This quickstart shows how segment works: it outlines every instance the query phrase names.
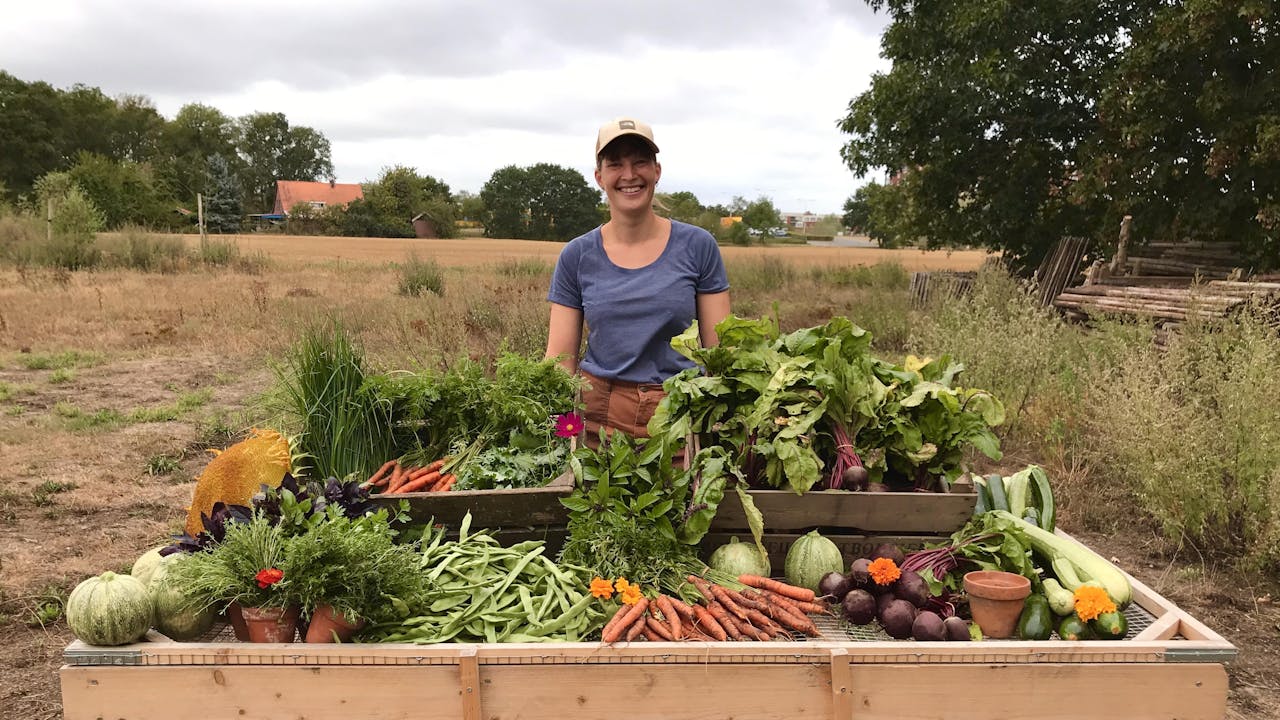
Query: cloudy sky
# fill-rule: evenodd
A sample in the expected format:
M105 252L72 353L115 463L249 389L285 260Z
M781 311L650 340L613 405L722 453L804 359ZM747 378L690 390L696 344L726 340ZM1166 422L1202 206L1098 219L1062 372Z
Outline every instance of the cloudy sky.
M406 165L473 193L500 167L548 162L578 169L590 180L595 132L601 123L618 116L635 116L653 124L664 172L659 191L690 190L706 205L767 195L783 211L839 212L844 199L860 184L838 157L846 137L834 127L850 100L867 87L872 73L888 69L877 51L886 16L872 13L862 0L650 0L644 3L561 0L364 0L359 3L154 0L0 0L0 67L26 81L42 80L62 89L79 82L107 92L145 94L167 118L188 102L205 103L233 116L262 111L283 111L291 124L311 126L330 139L336 174L343 183L375 179L384 166Z

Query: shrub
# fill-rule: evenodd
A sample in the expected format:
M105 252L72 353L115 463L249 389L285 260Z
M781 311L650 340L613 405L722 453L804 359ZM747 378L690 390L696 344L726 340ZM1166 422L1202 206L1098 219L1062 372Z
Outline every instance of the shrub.
M411 253L404 263L399 266L399 272L398 293L405 296L418 297L424 292L429 292L439 296L443 295L444 285L444 271L434 259L424 261L418 258L416 254Z

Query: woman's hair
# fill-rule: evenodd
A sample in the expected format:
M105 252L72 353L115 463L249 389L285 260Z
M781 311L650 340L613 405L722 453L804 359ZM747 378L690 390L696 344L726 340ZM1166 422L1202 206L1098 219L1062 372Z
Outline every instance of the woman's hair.
M597 168L601 167L604 161L614 161L628 155L637 155L652 162L656 160L656 155L649 143L639 136L635 135L623 135L608 143L601 151L597 157Z

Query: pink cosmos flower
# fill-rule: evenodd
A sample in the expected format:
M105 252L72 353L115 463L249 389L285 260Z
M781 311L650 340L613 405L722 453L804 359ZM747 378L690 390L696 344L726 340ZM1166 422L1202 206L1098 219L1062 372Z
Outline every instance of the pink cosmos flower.
M584 424L582 417L574 413L559 414L556 418L556 428L555 433L558 437L567 438L575 437L582 429Z

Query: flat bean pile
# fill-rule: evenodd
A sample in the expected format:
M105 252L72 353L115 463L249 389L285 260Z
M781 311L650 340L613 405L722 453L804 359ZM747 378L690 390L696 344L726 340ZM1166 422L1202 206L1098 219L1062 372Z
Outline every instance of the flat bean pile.
M444 530L436 530L429 542L424 539L421 569L434 587L425 607L409 608L415 615L398 623L382 624L363 635L366 641L429 643L452 642L517 642L578 641L604 627L604 608L589 593L589 571L575 566L559 565L544 554L545 544L541 541L528 541L505 548L486 531L468 535L468 522L463 523L458 541L444 541Z

